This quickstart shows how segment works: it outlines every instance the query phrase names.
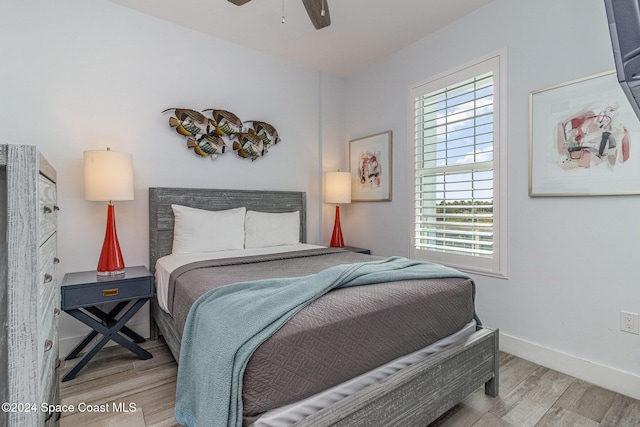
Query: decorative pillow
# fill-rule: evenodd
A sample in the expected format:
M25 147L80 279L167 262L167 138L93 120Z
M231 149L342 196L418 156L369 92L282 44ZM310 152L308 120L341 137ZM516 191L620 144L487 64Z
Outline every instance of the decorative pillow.
M243 249L244 241L244 223L246 208L244 207L219 211L210 211L178 205L171 205L174 213L175 221L172 254L182 254L206 252L214 252L228 250Z
M299 211L283 213L271 213L252 211L247 211L245 221L245 248L254 248L287 245L300 243L300 216Z

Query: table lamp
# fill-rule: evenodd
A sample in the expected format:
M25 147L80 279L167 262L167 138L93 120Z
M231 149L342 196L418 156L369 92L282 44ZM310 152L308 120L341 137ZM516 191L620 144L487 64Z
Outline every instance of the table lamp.
M351 203L351 174L348 172L341 172L330 172L326 173L325 186L325 203L336 203L336 208L335 219L333 232L330 244L331 247L344 247L344 243L340 223L340 214L339 203Z
M134 200L134 192L132 162L132 156L127 153L112 151L108 148L105 150L84 151L84 188L85 200L96 201L108 201L108 210L105 236L97 268L98 276L110 276L124 273L125 267L117 236L113 201Z

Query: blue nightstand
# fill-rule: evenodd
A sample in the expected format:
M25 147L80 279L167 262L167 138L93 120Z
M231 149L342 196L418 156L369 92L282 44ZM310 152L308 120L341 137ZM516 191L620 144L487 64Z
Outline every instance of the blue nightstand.
M357 253L366 254L370 255L371 253L370 249L367 249L350 246L344 246L344 248L342 249L349 251Z
M66 274L61 287L61 309L70 315L94 329L64 360L75 359L83 349L99 334L104 335L98 342L63 378L63 382L73 379L78 372L89 362L108 341L112 340L135 354L142 360L152 358L152 354L135 344L145 342L144 338L125 326L131 318L154 294L153 276L146 267L127 267L124 274L116 276L97 276L96 271L90 271ZM118 303L107 314L96 306L108 303ZM118 318L119 313L131 302L134 304Z

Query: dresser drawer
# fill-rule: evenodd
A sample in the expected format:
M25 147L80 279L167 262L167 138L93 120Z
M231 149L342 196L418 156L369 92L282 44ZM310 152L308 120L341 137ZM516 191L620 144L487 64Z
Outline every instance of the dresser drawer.
M52 379L53 383L48 396L49 397L43 398L42 402L46 402L50 405L60 405L60 386L59 379L58 370L57 367ZM61 412L49 411L44 414L44 426L47 427L51 426L56 427L60 425L59 421L62 414Z
M65 310L82 307L98 305L112 302L127 301L134 299L145 298L149 298L153 296L153 283L152 276L121 281L110 279L103 283L82 284L65 286L61 287L62 297L61 307Z
M57 233L55 233L39 248L38 263L38 277L37 281L38 293L38 307L44 307L53 294L58 293L58 265L59 261L56 256L57 250ZM38 314L41 314L40 309Z
M41 402L47 403L51 408L55 409L54 406L60 404L59 386L58 379L57 369L53 377L54 382L53 387L49 391L48 396L42 398ZM59 425L59 420L61 416L61 412L49 411L44 413L44 427L54 427Z
M62 413L60 412L51 411L44 413L44 427L57 427L61 424L59 423ZM52 409L56 409L55 406L60 404L60 398L58 378L57 372L54 378L55 384L52 390L51 397L47 400L42 402L48 402Z
M39 178L38 188L39 194L39 241L41 245L56 229L57 225L57 214L58 208L57 204L56 185L46 177L40 175Z
M58 340L57 327L54 326L51 331L51 348L48 350L42 353L39 359L40 365L39 382L40 380L40 402L53 403L50 399L55 398L54 393L58 380L57 369L59 361Z
M41 388L40 387L41 398L46 398L50 392L53 385L54 378L57 379L56 372L58 360L58 320L60 312L58 294L54 293L53 297L47 307L44 315L40 320L37 347L39 372ZM45 402L45 400L40 401Z
M55 291L51 296L39 310L38 323L38 349L44 349L46 340L53 340L52 336L57 334L57 324L60 312L59 303L59 296ZM45 352L43 351L39 351L39 355Z

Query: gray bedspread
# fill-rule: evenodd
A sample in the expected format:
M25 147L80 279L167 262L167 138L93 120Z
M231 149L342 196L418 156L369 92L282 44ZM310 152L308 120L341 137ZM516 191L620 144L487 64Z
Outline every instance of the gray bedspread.
M340 289L330 292L303 309L255 351L246 368L243 383L243 412L246 419L251 419L268 410L302 399L432 343L459 330L474 317L472 280L459 278L445 279L411 280ZM320 249L307 251L246 258L219 260L194 263L177 270L170 276L169 303L178 331L182 331L189 309L195 300L210 289L231 283L258 279L305 276L339 264L368 261L376 258L370 256L332 249Z

